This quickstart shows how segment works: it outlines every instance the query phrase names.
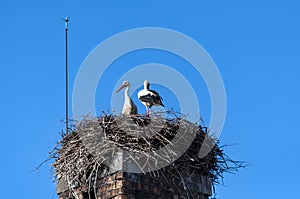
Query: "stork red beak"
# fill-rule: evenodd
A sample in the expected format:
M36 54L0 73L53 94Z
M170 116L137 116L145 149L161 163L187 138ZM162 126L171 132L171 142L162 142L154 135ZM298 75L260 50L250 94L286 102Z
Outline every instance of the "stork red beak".
M117 93L125 87L124 85L119 86L121 87L115 92Z

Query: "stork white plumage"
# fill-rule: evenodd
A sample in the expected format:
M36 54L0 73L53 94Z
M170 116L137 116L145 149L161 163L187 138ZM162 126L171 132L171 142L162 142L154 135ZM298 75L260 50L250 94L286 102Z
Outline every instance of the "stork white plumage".
M125 98L123 107L122 112L122 114L127 115L137 114L137 107L130 97L129 94L130 83L128 81L124 81L123 83L117 91L116 91L117 93L124 88L126 88L124 94Z
M141 102L141 103L145 105L146 109L146 114L149 115L149 108L151 108L153 106L164 106L162 102L162 97L156 91L152 90L149 89L150 84L148 80L145 80L144 83L144 89L138 92L138 98Z

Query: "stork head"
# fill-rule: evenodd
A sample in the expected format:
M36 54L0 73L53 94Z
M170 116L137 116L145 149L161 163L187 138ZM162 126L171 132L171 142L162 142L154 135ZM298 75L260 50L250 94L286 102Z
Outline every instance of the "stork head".
M149 89L149 86L150 84L148 80L145 80L144 83L144 89Z
M131 84L127 81L124 81L123 83L117 91L116 90L117 93L121 90L126 87L129 87L130 85Z

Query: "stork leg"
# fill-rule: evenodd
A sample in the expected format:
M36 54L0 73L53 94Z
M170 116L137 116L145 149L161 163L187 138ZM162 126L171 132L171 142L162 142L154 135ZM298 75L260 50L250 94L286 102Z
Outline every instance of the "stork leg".
M149 116L149 109L147 105L146 108L146 116Z

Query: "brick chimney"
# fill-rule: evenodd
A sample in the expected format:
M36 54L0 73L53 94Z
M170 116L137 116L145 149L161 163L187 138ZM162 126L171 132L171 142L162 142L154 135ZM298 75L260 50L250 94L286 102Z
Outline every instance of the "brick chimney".
M210 178L202 176L193 176L187 187L190 187L186 190L183 185L176 189L172 186L164 181L162 181L158 178L146 174L142 174L130 173L121 171L117 171L104 177L102 177L97 180L97 184L93 186L89 191L87 187L77 187L75 192L78 198L79 199L131 199L135 198L140 199L165 199L188 198L184 196L183 192L190 192L190 196L193 198L202 199L208 199L212 192L211 187L211 182ZM76 198L66 187L66 183L58 183L57 188L57 194L59 195L59 199L65 199Z

